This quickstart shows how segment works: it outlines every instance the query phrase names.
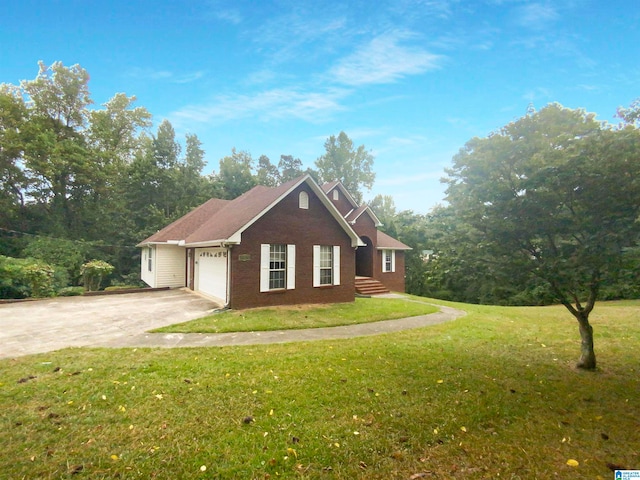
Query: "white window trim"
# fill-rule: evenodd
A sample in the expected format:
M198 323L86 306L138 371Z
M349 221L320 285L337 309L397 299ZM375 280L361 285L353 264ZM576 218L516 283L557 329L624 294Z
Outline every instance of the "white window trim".
M273 290L269 288L270 256L270 248L271 244L261 244L260 265L260 292L268 292ZM295 289L295 245L291 244L285 246L287 253L285 267L286 276L285 283L287 290ZM273 289L277 291L282 289Z
M382 272L385 273L393 273L396 271L395 264L395 250L385 249L386 250L382 250ZM390 252L391 256L391 270L387 270L387 266L386 257L388 252Z
M328 286L330 285L320 283L320 255L321 245L313 245L313 287L319 287ZM332 285L340 285L340 246L332 246L332 259L333 263L332 274Z
M153 270L153 247L149 245L147 253L148 271L148 272L152 272Z

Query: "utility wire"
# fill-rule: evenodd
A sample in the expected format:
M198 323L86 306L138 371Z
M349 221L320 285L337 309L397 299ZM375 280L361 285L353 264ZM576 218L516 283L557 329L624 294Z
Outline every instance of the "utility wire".
M75 243L96 247L115 248L125 248L134 249L138 248L134 245L109 245L102 243L99 241L89 241L77 240L55 237L18 231L4 228L0 226L0 232L5 232L12 236L15 235L19 235L37 238L44 238L52 240L56 240L69 241Z

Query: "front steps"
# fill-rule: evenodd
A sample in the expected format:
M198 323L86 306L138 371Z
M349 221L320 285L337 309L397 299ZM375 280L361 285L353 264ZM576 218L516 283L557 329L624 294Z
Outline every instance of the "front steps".
M380 294L389 293L389 290L379 281L369 277L356 277L355 282L355 288L357 293L363 295L375 295Z

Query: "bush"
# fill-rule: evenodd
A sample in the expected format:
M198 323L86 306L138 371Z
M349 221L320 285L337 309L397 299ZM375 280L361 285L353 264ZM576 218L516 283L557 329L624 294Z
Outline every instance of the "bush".
M30 293L32 297L46 297L53 296L55 292L54 285L54 277L55 271L53 267L43 262L35 261L34 262L26 265L22 270L22 274L30 289Z
M29 289L24 280L23 269L25 265L25 260L10 257L0 256L0 298L4 298L19 299L29 297Z
M93 260L82 265L81 270L84 286L87 291L95 291L99 290L101 284L104 279L114 271L115 267L108 263L101 260Z
M30 258L26 259L8 257L0 256L0 298L9 298L44 297L53 296L56 290L55 286L57 277L61 278L62 283L66 277L63 271L58 277L55 268L44 262Z
M55 270L65 270L67 277L67 284L69 280L75 285L78 284L81 275L80 271L83 263L88 254L88 246L81 243L81 242L63 239L54 239L46 237L39 237L29 243L22 253L26 257L35 258L60 268Z
M83 295L84 291L84 287L64 287L58 291L58 295L61 296L79 296Z

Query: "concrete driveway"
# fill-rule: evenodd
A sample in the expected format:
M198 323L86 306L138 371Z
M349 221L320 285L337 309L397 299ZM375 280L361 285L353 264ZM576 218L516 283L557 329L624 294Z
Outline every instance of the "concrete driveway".
M115 295L81 297L60 297L52 299L6 304L0 304L0 358L4 358L51 351L72 346L95 346L134 335L138 335L152 329L201 317L220 306L216 303L186 290L179 289Z

